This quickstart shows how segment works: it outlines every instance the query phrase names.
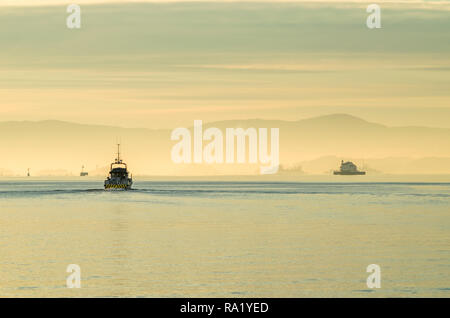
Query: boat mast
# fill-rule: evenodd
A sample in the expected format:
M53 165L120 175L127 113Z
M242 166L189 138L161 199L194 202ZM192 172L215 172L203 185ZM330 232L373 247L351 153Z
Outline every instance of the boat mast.
M120 162L120 143L118 143L117 146L118 146L117 161L119 164Z

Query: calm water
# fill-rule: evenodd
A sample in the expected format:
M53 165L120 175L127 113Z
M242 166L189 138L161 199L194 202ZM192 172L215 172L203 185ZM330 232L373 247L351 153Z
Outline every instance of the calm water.
M43 297L73 296L178 297L327 297L380 297L403 296L410 297L450 297L450 183L244 183L220 182L137 182L132 192L104 192L101 181L0 181L0 296ZM77 264L81 267L82 289L66 289L67 264ZM368 289L366 285L366 266L373 263L381 266L381 289Z

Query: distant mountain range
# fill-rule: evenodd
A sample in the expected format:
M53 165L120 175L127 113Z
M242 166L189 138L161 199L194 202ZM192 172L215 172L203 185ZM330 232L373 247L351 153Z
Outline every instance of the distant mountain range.
M220 121L204 124L204 128L217 127L225 133L225 128L280 128L280 162L283 166L282 173L289 174L289 166L295 167L291 173L301 173L326 173L330 170L338 168L341 159L354 161L359 165L363 164L375 173L450 173L450 129L419 127L389 127L371 122L346 114L334 114L296 121L264 120L257 119ZM84 164L91 173L104 174L109 164L115 157L116 141L120 140L123 146L123 155L134 174L159 175L195 175L252 174L257 171L257 165L176 165L171 162L170 151L175 142L170 140L171 129L120 128L111 126L89 125L50 120L34 122L28 121L0 122L1 170L4 175L13 174L25 174L27 167L36 174L55 171L77 174Z

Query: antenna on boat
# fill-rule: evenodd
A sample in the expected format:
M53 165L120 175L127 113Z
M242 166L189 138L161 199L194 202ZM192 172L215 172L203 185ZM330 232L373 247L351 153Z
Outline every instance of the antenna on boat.
M117 162L120 163L121 162L120 157L120 143L117 144L118 148L117 157Z

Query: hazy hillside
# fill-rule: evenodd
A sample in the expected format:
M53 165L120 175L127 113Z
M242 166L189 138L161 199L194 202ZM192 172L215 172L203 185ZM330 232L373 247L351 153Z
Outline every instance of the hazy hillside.
M441 129L421 127L388 127L343 114L336 114L297 121L273 121L256 119L240 121L223 121L204 124L204 129L211 127L221 128L224 134L226 128L280 128L280 162L284 167L295 166L296 173L322 173L338 167L340 159L363 161L368 167L380 172L399 173L450 173L450 165L443 164L450 156L450 129ZM171 162L170 151L175 142L170 140L171 130L132 129L107 126L84 125L57 121L41 121L39 122L0 122L0 138L3 174L24 174L27 168L36 173L40 171L67 171L76 175L83 164L90 170L102 175L115 156L115 143L119 139L123 146L123 156L135 174L164 175L177 175L254 174L260 165L176 165ZM328 157L324 164L318 159ZM289 173L289 169L284 169L283 174Z

